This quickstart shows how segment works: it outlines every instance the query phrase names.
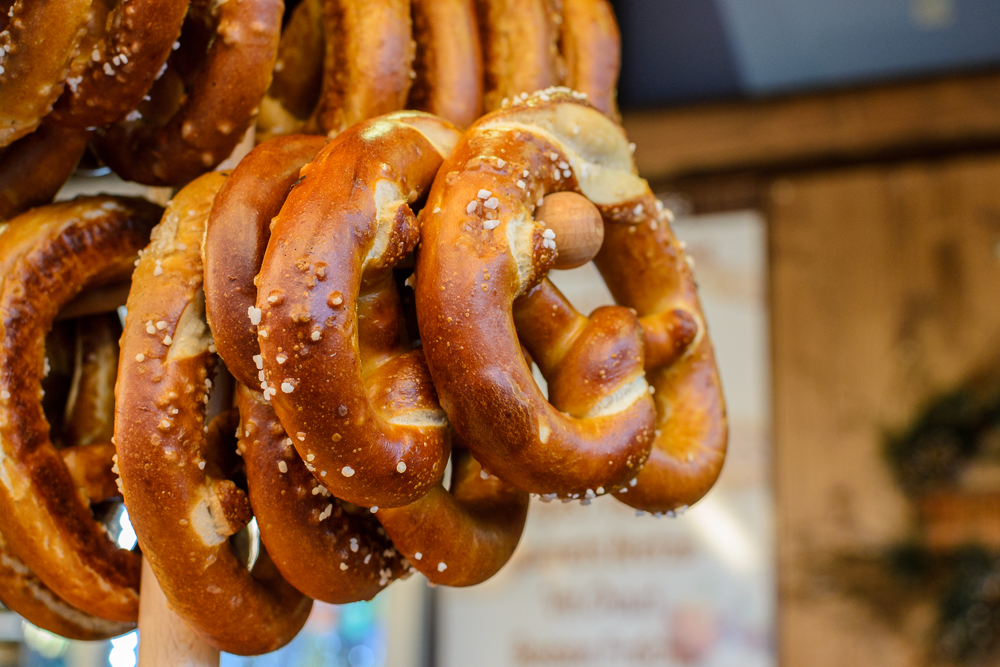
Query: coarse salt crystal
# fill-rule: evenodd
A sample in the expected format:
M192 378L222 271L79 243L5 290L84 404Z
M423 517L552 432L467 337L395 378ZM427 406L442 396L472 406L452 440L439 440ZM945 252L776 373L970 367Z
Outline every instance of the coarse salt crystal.
M350 477L355 474L355 470L349 466L344 466L341 472L344 477Z
M286 473L288 469L285 461L279 461L278 464L278 468L281 473Z
M484 189L480 189L477 194L477 198L485 200L491 197L491 191Z
M484 229L491 230L499 226L500 222L496 219L486 219L483 224Z
M261 321L262 311L254 306L249 306L247 313L252 325L259 325Z
M478 204L475 200L471 201L470 201L466 208L468 214L471 214L475 212L477 208Z
M398 473L403 473L406 471L407 467L405 462L401 461L400 460L397 464L396 469Z

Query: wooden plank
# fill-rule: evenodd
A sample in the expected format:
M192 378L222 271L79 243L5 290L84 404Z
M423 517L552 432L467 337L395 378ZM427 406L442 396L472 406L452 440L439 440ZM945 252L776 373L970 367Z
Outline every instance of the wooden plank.
M885 156L912 156L923 152L1000 146L1000 73L993 72L912 83L776 99L627 114L623 123L632 141L637 144L635 156L641 175L656 182L691 174L757 168L773 168L837 161L856 161Z
M915 508L898 487L883 456L883 432L902 427L929 398L961 381L983 364L996 360L1000 335L1000 154L942 161L832 171L776 181L769 189L771 254L775 464L778 522L780 651L783 665L908 667L928 663L927 640L932 636L936 612L933 600L909 598L872 568L848 572L845 562L862 563L918 534Z

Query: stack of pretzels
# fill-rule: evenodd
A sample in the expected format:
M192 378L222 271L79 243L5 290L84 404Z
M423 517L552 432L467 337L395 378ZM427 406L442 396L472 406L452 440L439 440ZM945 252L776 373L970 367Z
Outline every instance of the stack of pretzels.
M509 560L521 536L531 497L568 502L610 495L642 512L673 515L704 495L720 473L728 432L719 378L687 257L671 231L669 214L635 171L630 143L616 121L617 29L606 0L303 0L283 19L279 0L204 1L124 0L109 10L76 1L73 10L17 0L0 23L0 220L0 281L0 600L38 625L73 639L115 636L133 627L138 605L140 553L116 547L105 525L123 499L142 550L172 609L210 645L246 656L278 649L299 632L315 599L336 603L370 599L395 580L418 571L433 583L466 587L490 578ZM87 145L125 179L181 187L164 210L141 199L101 196L31 208L55 192L38 170L63 179ZM549 280L548 272L593 259L617 303L583 316ZM65 322L68 306L130 278L124 325L107 313ZM229 154L255 121L259 144L231 171L205 173ZM603 228L603 240L576 257L575 240L588 216ZM251 560L234 545L253 520L261 538ZM533 365L545 376L547 393L532 378Z

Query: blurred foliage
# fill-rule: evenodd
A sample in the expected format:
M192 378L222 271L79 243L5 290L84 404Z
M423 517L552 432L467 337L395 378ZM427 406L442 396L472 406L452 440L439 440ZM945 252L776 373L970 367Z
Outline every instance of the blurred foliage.
M1000 461L1000 369L981 375L955 389L932 400L909 426L900 433L886 436L886 455L898 481L906 493L915 495L955 484L964 465L978 457Z

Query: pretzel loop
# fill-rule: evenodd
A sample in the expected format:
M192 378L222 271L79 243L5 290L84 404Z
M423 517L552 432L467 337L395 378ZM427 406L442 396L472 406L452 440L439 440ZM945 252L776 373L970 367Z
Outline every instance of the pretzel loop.
M252 122L255 112L269 85L280 34L282 0L242 0L237 2L193 4L181 42L210 43L201 64L186 86L177 79L185 73L183 61L189 49L183 46L170 61L180 73L165 74L151 93L154 99L150 106L141 108L150 114L158 105L177 110L161 123L140 119L122 121L96 133L95 146L101 159L123 178L149 185L182 185L223 161L235 148ZM181 104L160 99L171 86L185 89L173 95ZM204 35L203 24L211 25L211 36Z
M78 491L60 453L53 446L39 399L44 368L43 339L60 307L73 298L87 281L123 260L129 260L145 243L160 209L142 200L95 197L34 209L0 227L0 354L0 444L4 458L0 464L0 529L12 553L31 566L41 580L66 602L90 614L117 621L134 622L138 610L139 555L120 549L94 520L84 497Z
M335 496L360 506L399 506L420 498L440 479L446 462L448 443L444 414L435 408L434 391L420 357L401 339L401 325L387 326L376 340L369 341L369 353L358 349L358 321L362 307L378 318L383 299L395 296L385 292L391 269L416 243L419 231L409 204L421 199L458 135L451 126L425 113L400 112L357 125L323 149L312 163L303 168L301 183L291 192L276 220L260 274L257 307L248 314L257 322L264 377L261 388L270 399L297 450L320 480ZM366 387L381 375L390 380L393 375L413 381L420 390L404 393L370 393Z
M138 105L157 77L179 35L189 4L188 0L118 0L104 23L104 30L93 45L81 55L86 65L82 70L67 80L68 86L53 108L52 119L61 124L82 129L100 126L121 120Z
M585 498L607 492L633 478L647 458L653 434L654 408L645 379L642 333L633 313L622 307L610 307L583 318L543 278L555 259L558 239L531 216L545 194L576 189L595 202L615 196L602 160L621 131L601 114L558 91L548 91L520 106L485 116L468 131L440 172L423 213L423 241L417 264L416 306L424 349L434 382L452 424L487 471L524 490L567 498ZM541 394L522 355L515 322L522 322L524 343L554 386L554 405ZM641 182L629 172L620 188L638 190Z
M212 203L226 176L217 172L199 177L174 197L136 269L128 302L129 314L122 339L122 353L118 377L115 433L123 493L140 544L172 608L208 642L223 650L244 655L271 651L287 643L304 624L312 603L284 581L267 558L260 558L251 572L237 559L227 539L252 517L246 496L229 478L232 449L222 449L219 439L205 433L204 424L214 358L214 347L203 312L201 244Z

